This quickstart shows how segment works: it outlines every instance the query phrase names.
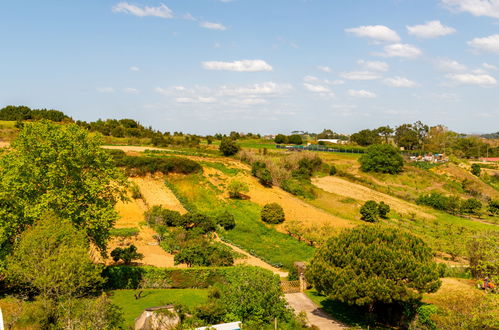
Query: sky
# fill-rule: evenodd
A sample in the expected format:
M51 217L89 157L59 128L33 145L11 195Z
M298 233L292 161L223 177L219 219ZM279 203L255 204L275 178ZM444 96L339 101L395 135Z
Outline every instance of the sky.
M112 1L108 0L0 0L0 106L17 105L61 110L75 119L90 121L111 118L132 118L157 130L209 134L221 132L289 133L294 130L319 132L327 128L344 134L385 125L395 126L420 120L430 125L442 124L462 133L483 133L499 131L499 0L159 0Z

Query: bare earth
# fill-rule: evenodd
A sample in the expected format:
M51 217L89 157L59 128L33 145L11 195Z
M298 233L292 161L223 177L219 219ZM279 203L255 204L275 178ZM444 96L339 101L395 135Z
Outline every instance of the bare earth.
M328 192L362 201L373 200L380 202L382 201L388 204L393 209L400 213L407 214L413 212L417 215L426 219L434 219L434 216L425 212L423 208L417 206L403 200L365 187L334 176L329 176L321 178L313 178L312 183L316 186Z
M345 329L346 327L342 325L338 322L333 319L326 313L315 305L304 293L291 293L289 294L285 294L285 298L288 303L294 310L296 314L300 313L302 311L306 313L308 321L310 325L314 325L320 329Z
M162 177L154 177L148 176L146 177L140 177L130 178L130 180L138 185L145 202L149 207L156 205L158 205L168 209L177 211L183 214L187 212L182 205L178 200L171 190L166 186Z

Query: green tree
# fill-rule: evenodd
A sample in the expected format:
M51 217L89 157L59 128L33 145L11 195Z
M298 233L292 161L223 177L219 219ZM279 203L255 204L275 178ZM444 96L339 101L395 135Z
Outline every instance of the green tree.
M217 224L224 228L225 230L229 230L233 229L236 225L235 219L233 215L227 211L224 211L223 213L218 216L216 220Z
M464 200L461 204L461 212L467 214L473 214L477 215L479 214L481 209L482 209L482 203L478 200L474 198L468 198L470 199Z
M275 140L274 138L275 143L280 144L286 143L287 142L287 138L286 136L282 134L278 134L277 136L276 134Z
M102 269L90 260L88 245L85 232L75 228L70 222L51 216L37 222L29 229L24 231L14 249L13 254L7 258L7 277L9 282L18 285L26 285L36 290L44 299L57 300L82 297L98 288L104 282L100 275Z
M378 203L372 200L368 200L360 209L361 219L368 222L377 222L378 220L379 211L378 207Z
M497 199L493 199L489 201L488 206L488 210L491 215L499 215L499 200Z
M351 141L356 143L361 146L367 146L375 144L379 144L381 141L380 137L377 130L373 130L365 129L351 135L350 139Z
M279 204L275 203L269 203L264 206L261 212L261 218L264 222L272 224L278 224L284 222L285 218L284 210L283 209Z
M406 150L413 150L419 148L419 137L418 133L412 124L404 124L397 127L395 131L395 141L398 146L403 148Z
M388 126L382 126L377 129L376 130L377 133L384 138L386 144L388 144L390 138L394 132L394 130Z
M378 214L381 218L386 219L388 218L388 215L390 211L390 206L382 201L378 204Z
M109 232L118 216L114 206L118 200L124 197L126 181L122 172L116 168L109 154L102 149L100 138L89 135L87 131L74 124L62 125L46 121L34 123L26 123L11 147L10 151L0 159L0 247L7 250L11 244L25 229L46 212L52 212L61 219L66 219L86 232L89 239L104 253Z
M139 260L143 259L144 255L138 252L136 246L133 244L125 248L116 247L111 253L111 257L112 257L114 262L119 262L121 259L125 265L129 265L131 264L133 260Z
M467 246L467 250L472 277L477 279L487 277L498 276L499 272L499 260L497 257L499 254L499 233L490 231L488 232L484 232L469 239Z
M307 279L312 283L319 292L335 300L353 305L368 306L372 312L376 304L387 304L395 302L404 302L420 300L424 292L435 292L440 286L438 266L433 260L432 250L420 239L408 233L379 225L363 225L343 232L338 236L332 238L318 250L306 272Z
M238 180L232 180L229 184L227 188L229 193L229 197L232 198L239 199L242 197L242 193L248 192L249 188L247 184Z
M361 170L365 172L378 172L383 173L396 174L402 172L404 162L402 157L396 148L386 144L381 145L373 145L368 148L365 154L362 155L359 159L361 166Z
M226 138L222 138L219 148L219 149L222 153L225 156L230 156L234 155L240 150L240 146L231 138L230 138L224 137Z
M297 134L294 134L287 137L287 143L298 145L304 144L303 143L303 139L301 135Z
M474 164L471 165L471 173L476 176L479 177L481 172L481 168L479 164L474 163Z
M335 165L331 165L330 169L329 170L329 175L333 176L337 173L337 169L336 169Z

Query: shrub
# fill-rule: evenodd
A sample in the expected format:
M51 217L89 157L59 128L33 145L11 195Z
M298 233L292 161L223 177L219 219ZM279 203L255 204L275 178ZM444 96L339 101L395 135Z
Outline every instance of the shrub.
M225 157L226 156L231 156L236 154L240 149L239 145L232 139L230 138L222 138L219 149Z
M378 209L378 205L375 201L371 200L368 200L360 209L361 219L368 222L377 222L379 213Z
M170 227L180 226L183 222L182 220L182 216L179 212L171 210L165 209L160 206L155 205L149 210L145 212L145 219L148 224L153 226L156 225L161 225L165 226Z
M234 260L232 250L227 246L221 243L216 243L205 240L192 240L185 245L174 257L175 264L186 264L189 266L231 266L234 264Z
M287 142L287 138L286 136L282 134L278 134L277 136L276 134L275 140L274 138L275 143L279 144L283 144Z
M390 211L390 206L382 201L378 204L378 214L381 218L386 219L388 218L388 215Z
M316 197L316 195L313 187L309 181L302 179L292 178L288 178L290 179L283 180L281 184L281 188L286 191L294 195L312 199Z
M124 167L127 175L132 176L140 176L148 173L153 174L157 172L160 172L164 174L172 173L187 174L197 173L203 171L200 164L192 160L181 157L159 157L137 156L128 156L123 153L117 152L114 150L110 152L113 157L116 166Z
M415 202L419 205L426 205L438 210L442 210L452 214L459 213L460 209L461 202L459 198L455 196L450 196L448 197L436 192L434 192L427 195L420 195Z
M238 199L241 198L242 193L250 191L249 190L249 188L247 184L243 182L237 180L233 180L229 183L228 187L229 197Z
M461 212L465 214L473 214L477 215L479 214L482 207L482 203L478 200L474 198L472 198L465 200L461 205Z
M135 245L130 245L130 246L126 248L122 248L118 247L114 249L111 253L111 257L113 258L113 261L118 262L122 260L125 265L129 265L131 264L133 260L139 260L143 259L144 255L138 252L137 253L137 249Z
M216 219L217 224L224 228L226 230L230 230L234 228L236 224L235 221L234 216L227 211L225 211L217 217L217 221Z
M252 175L259 179L259 182L263 185L267 187L271 187L273 182L271 173L267 168L266 164L262 162L256 161L256 162L252 164Z
M337 169L336 169L335 165L331 165L330 169L329 170L329 175L333 176L337 173Z
M269 203L264 206L261 212L261 218L264 222L272 224L278 224L284 222L285 218L284 210L283 209L279 204L275 203Z
M471 173L474 175L479 177L481 172L481 168L479 164L478 164L475 163L471 165Z
M110 230L110 234L111 236L122 237L130 237L137 236L139 232L139 229L134 227L132 228L114 228Z
M491 200L490 200L488 204L488 210L491 215L498 215L499 213L499 200L495 199Z
M131 182L129 188L131 195L133 199L139 199L143 198L139 187L135 182Z
M216 230L216 224L213 218L203 214L195 212L185 214L182 218L182 227L187 229L199 228L203 234L204 233L212 232Z
M387 144L381 145L373 145L368 147L366 153L359 158L359 162L361 163L361 170L365 172L378 172L383 173L396 174L402 172L403 166L403 159L399 152L396 148L392 146Z
M287 137L287 142L291 144L294 144L299 145L303 144L303 140L301 135L295 134L294 134Z

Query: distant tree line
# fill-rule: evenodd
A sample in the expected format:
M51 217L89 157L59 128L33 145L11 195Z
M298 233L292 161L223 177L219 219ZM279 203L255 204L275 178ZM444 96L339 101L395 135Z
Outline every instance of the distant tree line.
M0 120L12 121L39 120L45 119L50 120L55 122L72 121L72 119L59 110L37 109L32 109L26 106L12 106L10 105L0 109Z

